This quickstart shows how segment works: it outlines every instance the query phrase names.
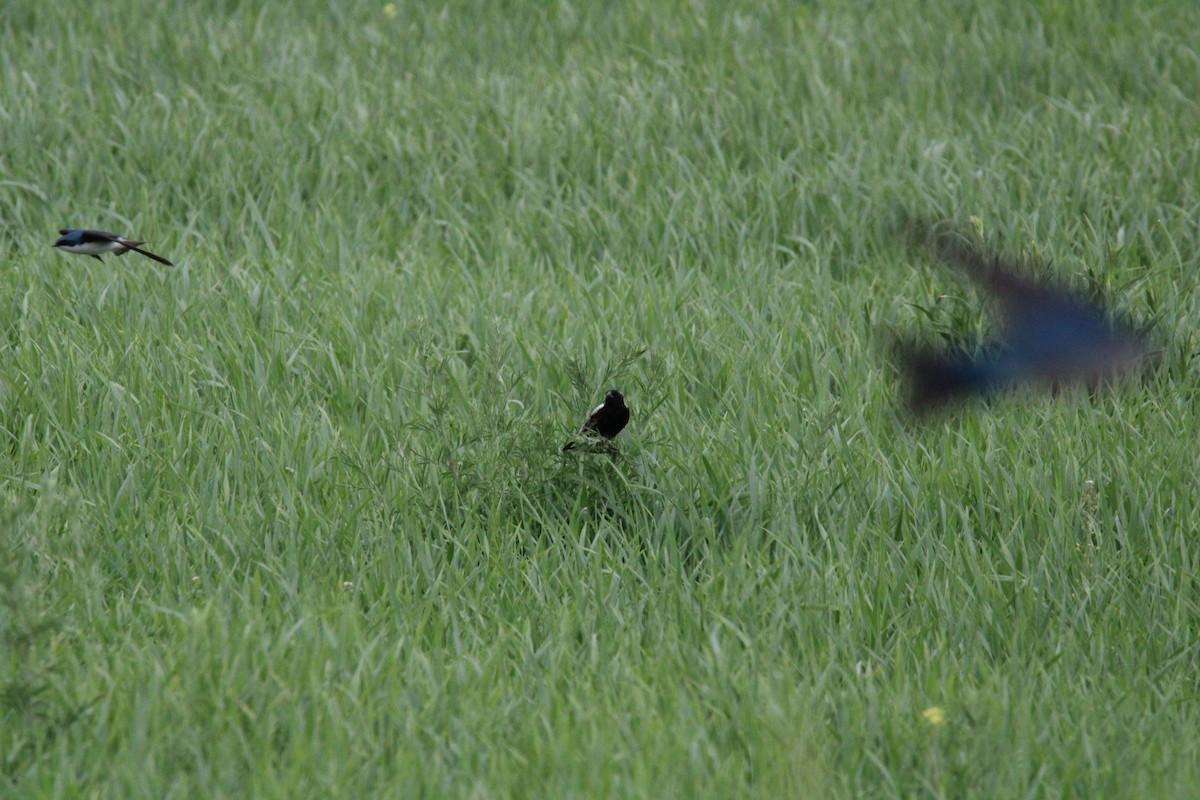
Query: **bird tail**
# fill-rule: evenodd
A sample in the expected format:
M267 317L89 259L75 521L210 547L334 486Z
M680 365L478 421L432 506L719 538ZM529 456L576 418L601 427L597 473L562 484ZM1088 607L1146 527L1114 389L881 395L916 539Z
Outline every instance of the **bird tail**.
M152 253L137 246L126 240L121 243L129 249L139 253L167 266L174 266L172 262L162 257Z

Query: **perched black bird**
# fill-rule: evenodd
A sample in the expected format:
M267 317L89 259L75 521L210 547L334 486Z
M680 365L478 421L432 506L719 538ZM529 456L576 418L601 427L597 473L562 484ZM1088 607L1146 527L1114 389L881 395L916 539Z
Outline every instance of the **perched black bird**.
M87 229L60 229L60 238L52 245L67 252L88 255L102 261L100 254L111 253L118 256L132 250L168 266L173 266L171 261L138 247L147 242L139 240L133 240L111 232Z
M597 434L607 443L623 430L630 418L630 413L623 396L617 389L611 389L606 392L604 401L601 405L597 406L580 428L578 435L583 436L590 434ZM562 448L564 452L573 449L576 443L570 440Z
M963 242L942 242L934 246L937 255L962 269L997 299L1003 320L999 336L985 345L977 357L964 352L950 354L913 346L901 346L899 355L910 381L910 405L917 413L931 411L958 397L1026 383L1058 385L1080 382L1093 386L1134 367L1148 352L1143 336L1110 317L1101 307L1066 289L1035 282L997 256L985 254Z

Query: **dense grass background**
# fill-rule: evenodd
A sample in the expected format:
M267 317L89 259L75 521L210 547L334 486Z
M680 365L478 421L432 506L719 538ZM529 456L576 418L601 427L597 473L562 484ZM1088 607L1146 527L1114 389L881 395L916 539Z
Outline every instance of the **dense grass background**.
M1191 797L1200 783L1200 579L1196 336L1200 151L1200 6L1181 0L1130 10L1127 2L726 2L282 3L11 0L0 6L0 575L0 794L17 797ZM972 333L990 321L967 283L907 251L895 225L904 214L978 221L999 246L1045 258L1049 270L1152 327L1163 353L1153 373L1104 395L1010 396L917 426L901 414L887 343L900 331ZM624 390L635 414L617 459L559 454L564 438L611 385ZM58 226L105 227L147 239L176 269L130 255L103 263L50 250Z

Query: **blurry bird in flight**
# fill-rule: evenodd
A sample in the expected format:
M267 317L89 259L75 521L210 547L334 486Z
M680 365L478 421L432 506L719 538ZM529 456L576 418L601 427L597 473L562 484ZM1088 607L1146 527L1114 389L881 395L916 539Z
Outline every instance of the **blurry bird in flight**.
M132 250L168 266L173 266L172 262L162 257L140 248L145 241L133 240L111 232L87 229L59 229L60 236L53 246L67 252L88 255L102 261L100 254L111 253L118 256Z
M911 408L919 413L935 410L953 399L1026 383L1061 385L1078 382L1093 386L1133 368L1148 354L1143 336L1107 314L1104 309L1073 291L1037 282L1021 274L1016 266L961 241L943 239L933 244L934 255L959 267L996 299L1002 316L1001 332L976 355L965 352L948 353L913 345L901 345L898 356L908 374Z
M591 434L598 434L606 444L611 444L611 440L624 429L630 419L630 412L625 403L623 395L617 389L611 389L606 392L604 402L595 408L579 430L578 435L582 437ZM562 448L563 452L574 449L576 441L569 441Z

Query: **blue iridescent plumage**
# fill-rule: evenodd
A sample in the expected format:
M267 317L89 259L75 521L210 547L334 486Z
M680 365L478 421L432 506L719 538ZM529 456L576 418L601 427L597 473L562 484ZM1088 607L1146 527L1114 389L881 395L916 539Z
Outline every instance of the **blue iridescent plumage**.
M1062 385L1079 381L1092 386L1133 367L1147 354L1143 337L1127 326L1112 319L1100 306L1069 290L1036 282L999 258L959 242L940 242L933 252L964 270L998 301L1002 319L1000 333L978 353L944 352L912 346L901 348L900 358L908 373L911 405L918 413L936 409L952 399L1024 383Z

